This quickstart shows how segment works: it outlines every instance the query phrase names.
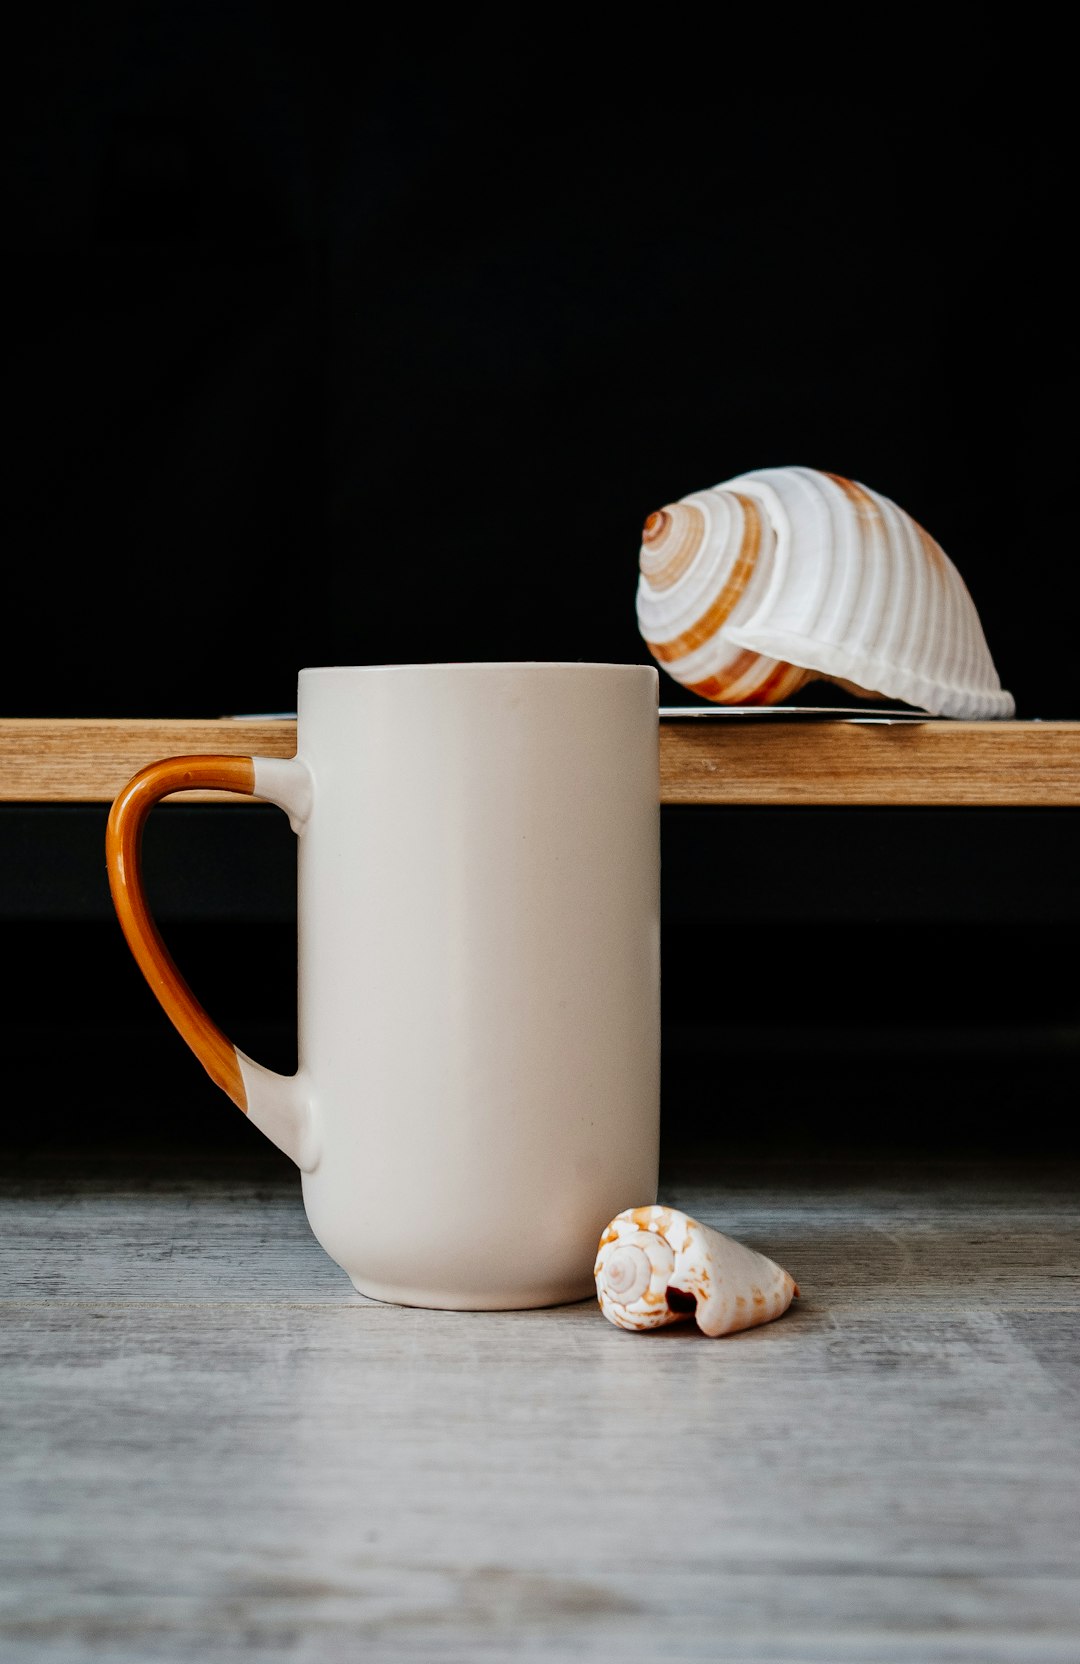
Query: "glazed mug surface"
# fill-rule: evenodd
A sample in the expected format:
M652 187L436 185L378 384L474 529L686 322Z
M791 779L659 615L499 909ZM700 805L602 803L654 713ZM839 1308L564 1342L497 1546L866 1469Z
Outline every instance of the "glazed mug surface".
M593 1265L600 1231L623 1208L656 1200L659 1135L659 839L658 676L652 666L542 662L316 667L299 672L296 758L203 756L166 759L143 768L115 799L108 824L107 863L115 909L131 949L166 1013L217 1083L300 1168L306 1214L315 1236L362 1294L391 1303L468 1310L546 1306L594 1296ZM167 794L208 787L254 796L283 808L298 836L298 1073L280 1076L241 1053L200 1006L164 947L145 900L140 869L141 832L150 808Z

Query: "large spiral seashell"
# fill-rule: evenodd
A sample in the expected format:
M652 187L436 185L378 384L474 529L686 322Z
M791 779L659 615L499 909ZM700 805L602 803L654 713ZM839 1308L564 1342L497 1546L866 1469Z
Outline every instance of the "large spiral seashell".
M601 1311L615 1326L640 1331L694 1318L706 1335L718 1336L763 1324L783 1314L799 1291L789 1274L767 1257L671 1207L653 1205L624 1210L608 1226L601 1237L594 1272Z
M896 699L939 715L968 719L1009 718L1015 702L1000 684L973 600L955 566L930 535L890 499L854 481L806 467L781 467L748 472L650 513L644 527L637 598L638 625L651 654L674 679L709 700L724 704L767 705L783 701L809 681L825 678L861 695Z

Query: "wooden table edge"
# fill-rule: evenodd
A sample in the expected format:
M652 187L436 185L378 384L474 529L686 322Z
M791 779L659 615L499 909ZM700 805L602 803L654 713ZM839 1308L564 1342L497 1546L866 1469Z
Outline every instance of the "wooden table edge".
M665 716L660 727L661 802L668 805L1043 807L1080 807L1080 721L862 723L842 720L814 722L749 719L713 721ZM109 803L144 763L171 756L205 753L291 757L297 748L295 718L0 718L0 803ZM245 801L216 794L192 794L184 800Z

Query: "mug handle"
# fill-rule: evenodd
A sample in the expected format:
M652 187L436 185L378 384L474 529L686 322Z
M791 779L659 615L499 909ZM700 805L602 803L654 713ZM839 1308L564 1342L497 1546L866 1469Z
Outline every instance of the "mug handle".
M317 1164L310 1090L301 1069L293 1076L284 1076L253 1061L235 1046L200 1004L175 964L152 917L143 886L141 855L143 830L151 808L165 796L184 791L213 789L266 799L286 811L294 831L300 833L310 813L313 789L309 770L299 759L273 759L250 756L205 755L172 757L151 763L135 774L113 801L106 830L106 865L113 903L123 934L144 977L164 1011L214 1081L251 1120L306 1172Z

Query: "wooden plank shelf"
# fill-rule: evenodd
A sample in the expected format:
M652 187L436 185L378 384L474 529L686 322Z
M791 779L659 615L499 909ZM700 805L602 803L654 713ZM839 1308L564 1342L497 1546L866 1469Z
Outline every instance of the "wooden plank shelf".
M752 718L706 721L665 716L661 721L661 797L664 804L1045 807L1080 806L1080 721L863 723L840 719L812 722ZM0 803L109 802L144 763L182 754L213 753L289 757L295 754L296 722L287 718L158 719L38 719L0 718ZM183 797L240 801L214 793L187 794Z
M839 720L808 723L750 719L730 722L666 721L661 726L661 801L672 804L988 807L1080 806L1080 722L903 722L888 726Z

